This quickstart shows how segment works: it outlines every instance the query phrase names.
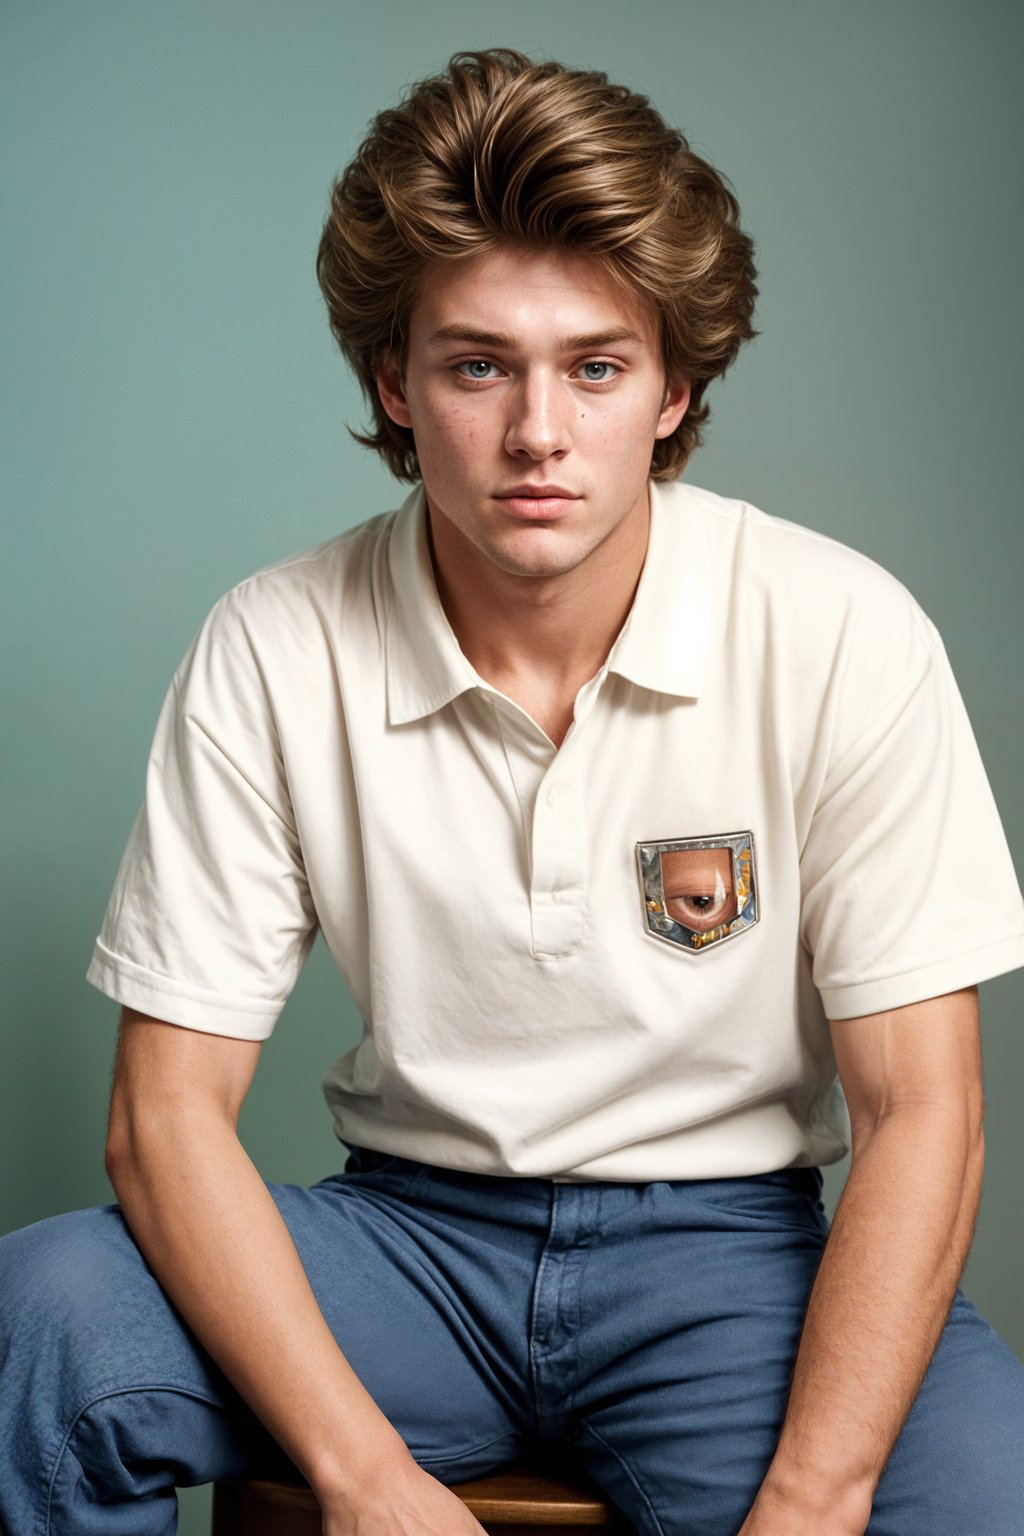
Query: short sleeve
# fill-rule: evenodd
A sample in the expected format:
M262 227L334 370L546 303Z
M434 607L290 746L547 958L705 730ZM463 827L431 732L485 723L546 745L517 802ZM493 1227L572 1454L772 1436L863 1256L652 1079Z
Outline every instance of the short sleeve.
M86 978L95 988L130 1008L189 1028L239 1038L262 1040L270 1035L315 940L316 922L287 789L276 727L241 598L242 588L230 591L210 611L173 679L160 712L146 770L145 795L123 855Z
M1001 821L968 716L943 644L935 628L924 619L932 640L912 657L900 650L895 692L843 748L824 780L801 857L801 939L812 955L812 975L828 1019L850 1018L898 1007L965 987L1024 965L1024 905Z

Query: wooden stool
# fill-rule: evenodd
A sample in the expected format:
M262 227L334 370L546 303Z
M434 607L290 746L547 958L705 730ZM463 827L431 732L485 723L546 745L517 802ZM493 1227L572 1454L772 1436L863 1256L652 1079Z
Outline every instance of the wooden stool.
M630 1531L584 1475L578 1472L555 1473L527 1462L515 1462L485 1477L448 1485L491 1536L561 1536L566 1527L603 1529L607 1536ZM214 1485L212 1536L322 1536L320 1509L310 1488L252 1479L241 1482L222 1481Z

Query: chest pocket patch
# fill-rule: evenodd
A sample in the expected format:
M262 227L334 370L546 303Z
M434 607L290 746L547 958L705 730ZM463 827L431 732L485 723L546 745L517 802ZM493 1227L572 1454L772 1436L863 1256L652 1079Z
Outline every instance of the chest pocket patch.
M711 836L637 843L637 855L646 934L660 941L696 953L735 938L758 922L758 893L754 839L750 830Z

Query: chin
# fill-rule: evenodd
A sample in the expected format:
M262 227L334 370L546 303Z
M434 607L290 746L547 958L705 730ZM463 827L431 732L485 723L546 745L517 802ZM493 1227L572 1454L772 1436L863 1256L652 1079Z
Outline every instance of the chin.
M590 550L565 550L538 552L532 558L525 555L514 555L505 551L492 552L491 556L492 562L508 574L530 579L550 579L566 574L584 562Z

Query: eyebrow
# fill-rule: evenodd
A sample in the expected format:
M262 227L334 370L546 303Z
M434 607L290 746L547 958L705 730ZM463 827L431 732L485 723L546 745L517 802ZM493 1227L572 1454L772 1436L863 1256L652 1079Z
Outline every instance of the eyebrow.
M454 324L439 328L428 337L428 345L450 341L466 342L472 345L506 351L521 350L522 342L515 335L481 330ZM625 342L643 344L643 337L629 327L619 327L597 332L558 337L555 342L556 350L567 353L597 350Z

